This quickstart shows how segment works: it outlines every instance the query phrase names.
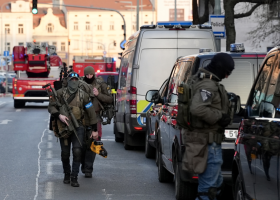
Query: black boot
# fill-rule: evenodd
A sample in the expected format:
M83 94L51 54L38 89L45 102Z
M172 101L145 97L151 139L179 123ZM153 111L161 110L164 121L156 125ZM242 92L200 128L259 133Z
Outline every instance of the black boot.
M71 176L71 186L75 187L79 187L79 184L77 180L77 176Z
M92 173L85 173L85 178L92 178Z
M65 173L63 183L66 184L70 184L70 173Z

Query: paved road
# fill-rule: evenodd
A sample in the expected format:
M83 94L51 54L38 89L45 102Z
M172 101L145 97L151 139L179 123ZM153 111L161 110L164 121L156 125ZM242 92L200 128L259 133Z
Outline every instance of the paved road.
M158 182L157 175L157 168L154 160L150 160L145 158L143 149L129 151L125 151L121 143L115 143L112 131L112 125L103 126L103 139L104 145L109 154L108 158L97 157L94 167L93 179L86 179L81 173L78 178L80 184L80 188L74 188L69 185L62 184L63 176L60 158L60 148L58 143L52 132L48 131L48 120L49 116L46 109L47 103L28 103L25 109L13 109L13 101L11 97L0 98L0 145L1 149L0 174L0 199L8 200L47 199L67 200L71 199L92 200L151 200L167 200L174 199L174 183L163 184Z

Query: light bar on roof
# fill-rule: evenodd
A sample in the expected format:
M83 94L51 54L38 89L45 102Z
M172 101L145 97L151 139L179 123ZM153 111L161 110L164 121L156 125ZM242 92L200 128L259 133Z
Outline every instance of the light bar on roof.
M170 21L166 22L157 22L157 25L160 26L165 26L163 27L168 28L179 27L179 26L183 28L187 28L191 26L192 25L192 21Z

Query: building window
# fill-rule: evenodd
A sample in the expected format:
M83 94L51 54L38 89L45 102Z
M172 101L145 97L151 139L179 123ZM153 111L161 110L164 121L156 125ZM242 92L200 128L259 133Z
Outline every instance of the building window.
M61 42L61 51L64 52L65 50L65 42Z
M9 24L5 24L5 34L10 34L10 25Z
M6 43L6 50L9 51L10 51L10 43Z
M54 42L51 44L57 48L57 42Z
M78 22L74 22L74 30L78 30Z
M86 30L90 30L90 22L86 22Z
M87 40L86 44L86 48L87 50L91 50L92 48L92 44L90 40Z
M18 27L18 32L19 34L23 34L24 32L23 28L23 24L19 24Z
M110 40L109 47L110 51L111 50L115 49L116 45L116 41L114 40Z
M114 30L114 22L112 20L110 23L110 30Z
M101 44L103 44L102 41L103 40L98 40L98 44L97 49L99 50L103 50L103 45Z
M146 24L148 24L148 21L143 22Z
M24 43L23 42L19 42L18 45L20 46L24 46Z
M177 9L177 21L184 21L184 9ZM174 9L169 9L169 21L174 21L175 19L175 14Z
M134 23L132 26L133 31L136 31L136 25Z
M102 22L98 22L97 29L98 30L102 30Z
M47 28L48 33L52 33L54 28L54 26L50 23L48 23Z

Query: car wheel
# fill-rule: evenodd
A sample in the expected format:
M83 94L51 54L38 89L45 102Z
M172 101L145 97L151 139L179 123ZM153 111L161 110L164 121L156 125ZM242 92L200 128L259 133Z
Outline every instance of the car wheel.
M235 187L234 194L234 199L237 200L244 200L243 195L244 194L243 190L242 183L240 175L238 175L236 179L235 185L234 189Z
M145 145L145 154L146 158L155 158L155 154L156 154L155 148L152 147L149 143L149 139L148 130L146 134Z
M131 150L134 148L128 144L128 138L129 136L127 132L126 127L125 128L124 137L123 146L124 144L124 149L127 150Z
M21 108L25 106L25 102L24 101L14 100L14 108Z
M120 136L120 134L117 130L116 123L114 123L114 128L115 142L119 142L119 143L124 141L124 138Z
M175 196L176 200L184 200L188 199L189 200L193 200L196 198L197 192L197 184L189 182L183 182L180 176L179 165L177 161L175 165L176 166L175 171Z
M159 159L158 168L158 180L161 182L172 182L174 178L173 174L172 174L163 166L163 162L160 149L158 151L158 161ZM160 143L159 146L160 148Z

